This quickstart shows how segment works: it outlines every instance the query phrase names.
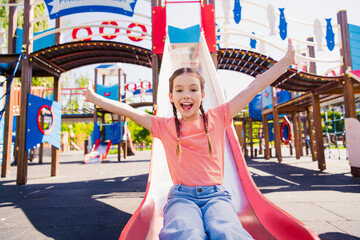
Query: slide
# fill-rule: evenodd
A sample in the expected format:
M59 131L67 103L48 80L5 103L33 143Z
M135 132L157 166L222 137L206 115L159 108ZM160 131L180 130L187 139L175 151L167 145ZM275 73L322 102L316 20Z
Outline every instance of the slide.
M92 149L90 153L86 154L84 157L84 163L100 163L106 158L112 144L112 142L111 141L107 142L101 142L100 139L97 139L94 144Z
M240 220L247 231L252 235L254 239L303 239L319 239L318 236L302 223L267 200L258 189L252 179L244 158L233 127L229 127L226 132L224 185L227 190L231 193L233 202ZM158 235L163 223L163 209L166 202L168 191L172 184L162 143L157 138L153 139L149 177L146 192L143 200L140 206L135 212L123 230L120 236L120 240L143 239L158 239ZM224 99L215 68L210 55L203 35L201 35L199 47L199 69L201 73L206 81L205 86L206 95L204 103L205 110L212 108L224 102ZM174 53L174 45L170 50L168 40L165 44L165 48L160 73L158 96L157 102L158 106L157 115L169 117L173 115L168 96L168 80L173 71L181 67L177 61L180 59L178 55Z

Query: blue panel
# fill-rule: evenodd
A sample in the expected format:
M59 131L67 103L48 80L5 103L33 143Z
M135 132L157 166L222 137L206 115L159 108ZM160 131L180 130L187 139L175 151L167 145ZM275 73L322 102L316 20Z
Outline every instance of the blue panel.
M269 135L269 139L270 143L272 141L274 141L274 129L272 121L271 123L268 123Z
M116 84L109 86L105 86L97 84L97 87L96 92L100 95L106 97L106 98L118 101L118 84Z
M105 125L104 127L105 137L105 141L110 140L111 140L112 144L116 144L120 143L120 123L116 122L109 125Z
M35 147L38 143L47 142L60 150L61 144L61 104L57 102L48 100L29 94L28 95L27 118L26 127L27 131L26 136L26 150ZM43 105L48 105L52 110L54 115L54 119L52 119L53 123L53 130L47 135L42 134L38 126L38 121L37 116L40 109Z
M349 34L350 47L350 51L352 63L352 70L359 70L360 68L360 26L352 25L353 24L348 24Z
M200 34L200 25L196 25L191 27L183 29L182 29L170 26L168 26L168 33L170 41L170 43L197 43L199 42Z
M55 45L55 34L50 34L34 41L33 48L33 52ZM16 37L17 35L16 41L15 48L16 46L15 52L17 53L21 53L21 51L23 43L23 29L19 28L17 28L16 31ZM49 29L42 32L34 33L34 37L35 36L55 29L53 28L51 29Z
M291 95L289 91L283 90L279 91L281 92L277 92L277 104L281 104L290 100L291 99Z
M33 52L55 45L55 34L50 34L34 41L33 50ZM42 32L34 33L34 36L36 36L40 34L45 33L49 31L54 30L54 28L50 29L49 29Z
M262 100L262 107L268 109L272 107L272 91L271 86L268 86L266 89L261 92Z
M91 145L95 144L95 141L101 138L100 127L101 126L97 123L94 124L93 132L91 134Z
M261 94L257 94L254 99L249 103L249 116L253 119L260 121L262 120L261 102Z

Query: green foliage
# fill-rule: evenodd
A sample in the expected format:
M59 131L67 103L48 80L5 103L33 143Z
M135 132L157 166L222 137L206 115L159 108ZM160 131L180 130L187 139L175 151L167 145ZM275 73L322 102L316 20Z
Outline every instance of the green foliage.
M94 123L75 123L69 124L63 123L61 126L61 132L68 132L70 137L71 132L72 133L75 135L80 135L89 136L93 130Z
M8 27L8 7L1 6L0 9L0 27L1 27L6 30ZM8 0L0 0L0 2L1 4L8 3Z
M0 7L0 27L2 27L6 32L8 28L9 14L9 7L5 7L4 6ZM45 3L37 4L34 10L34 19L36 19L45 15L46 13L46 8ZM45 30L49 28L48 18L45 19L35 23L34 26L34 32L40 32ZM21 7L17 7L17 25L20 29L21 28L23 27L23 23L24 9ZM9 3L9 1L7 0L0 0L1 5L2 4Z
M135 143L140 143L145 142L146 145L150 145L152 141L152 139L150 131L146 129L129 119L127 119L127 125L131 133L132 141Z
M321 113L322 121L322 126L324 134L326 131L326 124L328 133L341 132L345 131L344 130L344 120L343 120L341 115L339 112L327 111L327 121L325 124L325 113Z
M89 81L88 77L81 74L80 77L76 76L77 75L65 74L61 79L62 88L68 88L72 87L81 88L85 88L88 81ZM62 107L64 107L68 109L79 109L79 98L83 96L79 95L70 95L69 98L68 102Z

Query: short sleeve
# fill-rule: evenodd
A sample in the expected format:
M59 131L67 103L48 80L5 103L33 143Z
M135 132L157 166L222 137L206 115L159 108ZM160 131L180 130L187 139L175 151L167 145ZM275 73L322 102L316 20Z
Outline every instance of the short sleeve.
M231 124L232 120L230 117L230 114L229 103L227 102L223 104L216 107L216 108L209 110L209 113L214 115L223 125L223 126L227 127Z
M164 121L167 119L153 115L152 116L152 129L151 134L152 132L152 137L159 138L163 135L163 131L164 131L162 126L164 126Z

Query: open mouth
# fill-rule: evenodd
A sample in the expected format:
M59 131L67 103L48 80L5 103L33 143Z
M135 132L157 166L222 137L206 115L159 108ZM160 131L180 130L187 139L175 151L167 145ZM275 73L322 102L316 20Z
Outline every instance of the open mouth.
M191 103L181 103L181 106L183 110L188 111L192 108L193 104Z

